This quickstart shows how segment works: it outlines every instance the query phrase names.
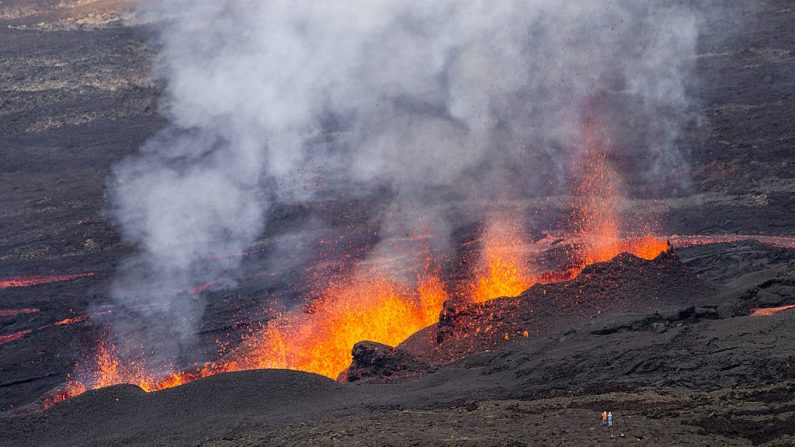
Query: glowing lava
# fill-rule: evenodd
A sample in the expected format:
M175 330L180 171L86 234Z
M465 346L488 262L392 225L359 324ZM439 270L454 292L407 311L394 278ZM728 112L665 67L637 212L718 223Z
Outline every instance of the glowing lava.
M750 241L753 240L768 246L788 249L795 249L795 236L748 235L735 234L717 235L674 235L669 238L672 244L676 247L689 247L693 246Z
M781 312L786 310L795 309L795 304L791 305L787 305L778 307L766 308L752 309L749 315L752 316L770 316Z
M272 368L287 368L320 374L335 379L352 361L351 347L363 339L395 346L415 332L438 321L438 316L447 295L441 281L435 276L429 276L421 280L413 293L400 284L377 272L361 272L349 283L329 286L303 313L290 313L277 318L268 324L263 330L244 342L242 347L229 358L239 368L247 369Z
M649 260L654 259L669 248L668 242L664 239L652 236L643 236L645 237L634 238L612 241L607 241L600 244L592 242L588 249L585 252L585 257L582 261L583 267L594 263L605 262L610 260L623 253L627 253L632 254L642 259Z
M108 313L111 311L106 311L93 314L82 315L77 317L69 318L50 324L38 328L36 331L40 331L47 328L55 326L63 326L87 321L91 316ZM34 332L34 329L26 329L7 335L0 335L0 345L19 340L29 335ZM13 310L0 309L0 317L9 317L40 312L39 308L24 308L20 309L11 309Z
M478 303L501 297L513 297L518 296L538 281L531 275L527 253L527 245L518 226L512 224L507 220L502 218L496 220L490 224L481 241L481 266L471 286L471 301Z
M138 362L121 360L114 346L101 342L90 364L81 366L83 380L70 382L64 387L45 399L45 408L86 391L118 384L133 384L148 392L165 389L219 373L264 368L284 368L320 374L335 379L352 361L351 349L358 341L369 340L396 346L415 332L438 321L438 315L447 296L443 283L436 275L425 275L412 292L397 282L388 279L378 272L359 272L350 283L333 285L324 290L321 295L301 312L288 313L276 318L241 344L239 348L223 359L193 371L169 373L161 377L148 371Z
M101 342L91 364L80 367L82 380L69 382L65 387L46 398L45 407L88 390L125 383L136 385L148 392L177 386L219 373L253 369L274 368L298 370L323 375L335 379L352 363L352 345L365 340L396 346L419 330L438 322L439 313L448 295L445 285L437 273L430 273L426 265L426 271L413 287L391 278L389 274L377 270L360 270L348 280L334 283L322 290L317 297L301 310L281 315L245 339L238 348L220 360L193 370L157 374L147 370L141 362L120 359L112 345ZM565 272L546 272L534 276L529 270L528 254L530 249L515 226L498 219L487 229L482 243L481 272L468 287L473 300L483 301L504 296L516 296L537 282L555 282L572 278L587 264L583 263ZM652 259L669 247L665 241L649 237L615 241L609 248L601 247L603 254L629 252L646 259ZM57 322L64 325L86 320L85 315Z
M14 317L19 315L36 313L40 311L38 308L22 308L18 309L0 309L0 318Z
M94 275L94 273L84 273L82 274L58 275L36 276L27 277L19 276L6 279L0 280L0 289L27 287L57 282L69 281L81 278L90 277Z
M622 214L623 197L621 193L623 181L612 166L608 157L611 140L598 119L588 110L582 130L584 146L577 167L576 181L572 191L572 203L573 211L572 220L577 238L582 242L574 261L574 266L569 273L571 278L575 277L584 267L595 263L606 262L623 253L629 253L647 260L652 260L669 248L667 241L647 234L640 237L627 237L621 223L625 220Z
M44 397L43 407L48 408L56 403L79 395L90 389L95 389L122 384L134 384L146 391L152 391L151 382L141 366L135 362L122 361L118 355L115 346L102 341L98 345L91 362L84 362L78 368L82 370L79 375L86 376L81 381L72 380L56 392Z
M80 323L88 320L91 317L88 315L82 315L75 317L71 318L67 318L54 323L52 324L55 326L62 326Z
M300 370L336 379L352 362L352 346L361 341L368 340L392 346L398 345L419 330L438 322L439 314L447 297L447 288L438 275L429 273L428 265L414 286L379 268L361 268L348 277L321 288L314 299L301 310L280 315L249 336L233 351L218 361L189 372L174 372L158 376L148 372L136 362L121 362L113 349L102 344L96 355L92 371L82 383L69 385L55 396L60 399L85 390L123 383L136 384L146 391L153 391L180 385L196 379L223 372L269 368ZM582 181L574 192L577 228L575 253L564 271L536 273L531 268L530 253L538 248L526 242L521 226L505 216L493 216L481 239L479 260L472 282L464 287L470 301L481 302L504 296L517 296L538 282L553 282L574 278L586 265L609 260L623 252L629 252L645 259L652 259L669 248L667 242L651 237L623 239L620 224L620 198L614 188L618 180L606 161L603 138L589 129L586 133L586 163L581 174Z
M0 345L12 342L23 338L33 331L29 329L25 329L27 330L23 330L10 334L4 335L0 335Z

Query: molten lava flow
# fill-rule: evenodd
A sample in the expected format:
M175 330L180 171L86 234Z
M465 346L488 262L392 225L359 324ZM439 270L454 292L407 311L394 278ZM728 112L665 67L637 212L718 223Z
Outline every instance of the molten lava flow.
M27 277L21 276L0 280L0 289L26 287L58 282L68 281L81 278L94 276L94 273L84 273L82 274L58 275L37 276Z
M749 315L754 316L770 316L786 310L795 309L795 304L791 305L787 305L778 307L766 308L752 309Z
M29 329L22 330L11 334L4 335L0 335L0 345L12 342L23 338L33 331Z
M741 242L754 240L766 245L774 247L790 249L795 249L795 236L746 235L731 234L725 235L674 235L669 238L673 246L681 248L702 245Z
M90 315L82 315L75 317L71 318L67 318L54 323L53 322L53 326L62 326L80 323L86 321L90 318Z
M49 327L70 325L86 321L93 316L110 313L110 311L97 312L99 313L83 315L77 317L64 319L54 323L39 327L36 331L40 331ZM12 342L23 338L33 333L34 333L34 329L27 329L6 335L0 335L0 345ZM8 317L17 316L21 314L27 314L40 312L39 308L23 308L8 310L0 309L0 317Z
M18 309L0 309L0 318L14 317L19 315L36 313L40 311L38 308L22 308Z
M311 372L335 378L348 367L352 360L351 348L358 342L368 340L391 345L397 345L418 330L436 322L446 295L442 282L435 276L426 277L422 280L413 294L396 282L388 279L378 272L363 272L356 275L350 283L330 285L303 313L286 314L270 322L261 333L256 334L244 343L243 348L231 356L230 361L234 363L236 368L251 369L258 368L284 368Z
M65 326L82 323L88 321L92 318L96 316L104 315L109 314L113 311L107 310L89 314L79 315L75 317L66 318L50 324L40 327L39 330L45 329L50 327Z
M212 281L207 283L201 284L190 288L180 289L176 289L176 293L180 294L185 293L192 295L199 295L206 290L207 290L216 285L217 283L216 281Z
M482 302L501 297L513 297L517 296L532 286L536 281L530 273L527 255L527 244L523 239L518 226L510 223L505 219L498 219L490 224L481 242L481 266L470 288L470 294L472 302Z

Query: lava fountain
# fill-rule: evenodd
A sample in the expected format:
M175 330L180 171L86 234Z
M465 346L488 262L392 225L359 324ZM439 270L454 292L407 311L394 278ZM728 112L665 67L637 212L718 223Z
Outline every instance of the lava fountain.
M363 339L396 346L415 332L436 322L443 303L447 296L443 283L436 275L425 274L413 290L377 271L362 271L355 273L351 281L340 284L334 284L325 289L316 300L310 303L303 312L283 315L268 323L264 329L243 342L242 346L226 360L240 369L280 368L293 369L315 373L335 378L346 369L352 360L351 347Z
M647 260L653 259L669 248L666 240L651 235L646 227L635 224L631 236L621 224L626 220L623 214L623 181L611 164L608 158L611 140L599 119L594 117L589 109L582 127L583 148L576 167L575 181L572 190L572 219L575 235L583 245L578 251L570 277L576 276L585 266L596 263L609 261L622 253L629 253Z
M530 272L530 264L527 251L527 245L519 225L502 216L492 220L481 239L480 266L470 287L470 297L473 302L483 302L499 297L512 297L517 296L529 288L537 281Z

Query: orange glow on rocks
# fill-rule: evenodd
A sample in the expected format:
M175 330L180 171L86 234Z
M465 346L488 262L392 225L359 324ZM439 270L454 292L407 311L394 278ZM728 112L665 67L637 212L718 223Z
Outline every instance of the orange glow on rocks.
M417 331L436 322L446 296L442 283L436 276L429 276L423 279L413 291L377 272L357 273L350 283L333 285L324 290L318 299L314 301L302 312L285 314L268 323L265 329L243 342L243 346L231 355L231 359L238 368L247 369L270 368L285 368L315 373L335 378L348 367L352 359L351 349L358 341L367 340L395 346Z
M115 347L104 343L100 343L95 358L96 363L94 383L93 388L99 388L126 383L135 384L147 391L151 391L150 382L146 377L143 368L135 362L122 362L117 354Z
M233 351L221 359L193 370L156 374L146 369L142 363L120 358L112 345L101 341L90 365L82 365L83 380L70 382L45 400L45 407L88 390L121 384L133 384L148 392L174 387L218 373L267 368L300 370L336 379L351 363L353 345L366 340L396 346L421 329L438 322L439 314L449 294L439 275L427 268L414 286L391 278L389 274L375 269L358 271L347 280L336 282L322 289L314 300L299 310L280 315L250 335ZM565 271L551 271L534 275L529 270L529 245L525 243L518 226L508 224L506 220L497 220L485 231L479 272L467 288L472 300L484 301L504 296L517 296L537 282L547 283L568 280L577 275L587 264L582 263ZM614 253L610 258L625 251L646 259L652 259L668 248L667 242L651 237L614 241L609 248L601 247L603 253ZM58 322L66 324L82 318L76 317Z
M90 277L94 275L94 273L84 273L82 274L58 275L34 276L27 277L21 276L0 280L0 289L11 288L27 287L57 282L69 281L81 278Z
M627 239L618 239L614 241L603 241L601 244L595 243L587 248L585 254L584 265L589 265L595 263L608 261L623 253L629 253L646 260L652 260L669 248L668 242L663 239L651 236Z
M12 342L23 338L32 332L32 330L28 329L27 330L23 330L10 334L4 335L0 335L0 345Z
M45 409L55 403L83 393L87 390L122 384L133 384L148 392L170 388L219 373L264 368L280 368L297 370L319 374L336 379L352 362L352 346L363 339L396 346L415 332L438 321L439 313L447 296L443 283L436 274L425 273L414 289L407 287L376 271L357 273L350 283L332 285L326 288L317 299L301 310L281 315L242 342L241 346L224 358L194 371L174 372L159 376L147 371L142 364L132 361L123 361L117 354L115 347L105 342L100 343L90 364L82 365L84 381L71 381L45 399Z
M82 380L71 380L65 386L48 396L44 400L44 407L47 408L56 403L81 394L90 389L97 389L120 384L133 384L148 392L160 390L180 385L204 376L200 372L194 373L169 373L163 378L157 378L155 374L148 372L142 363L121 358L115 346L103 340L98 345L94 356L78 366Z
M38 308L32 308L28 308L12 309L0 309L0 318L14 317L25 314L29 314L36 313L40 311Z
M44 397L42 406L45 409L49 408L57 403L77 396L87 391L86 385L78 381L70 381L65 384L65 385L55 392Z
M795 309L795 304L791 305L787 305L778 307L753 309L750 313L751 316L770 316L781 312L786 310Z
M55 326L62 326L74 324L79 323L86 321L90 318L90 315L82 315L75 317L71 318L67 318L54 323L52 324Z

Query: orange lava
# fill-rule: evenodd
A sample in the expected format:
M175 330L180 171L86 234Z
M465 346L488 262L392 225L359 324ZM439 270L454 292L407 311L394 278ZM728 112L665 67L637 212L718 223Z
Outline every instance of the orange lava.
M583 126L583 155L577 167L576 181L573 187L573 214L572 218L578 236L585 241L585 246L580 254L582 262L586 265L611 259L617 255L615 242L620 241L621 232L620 223L620 195L616 189L621 182L607 160L608 137L597 126L590 122Z
M752 309L749 315L752 316L770 316L786 310L795 309L795 304L791 305L787 305L778 307L770 308L766 308Z
M79 315L75 317L66 318L50 324L40 327L39 330L45 329L50 327L65 326L82 323L87 321L92 318L96 316L109 314L113 311L109 310L98 312L89 314Z
M71 386L75 392L123 383L136 384L148 392L180 385L196 379L223 372L269 368L300 370L336 379L352 362L352 346L366 340L396 346L417 331L438 322L439 313L448 294L438 274L426 272L412 285L378 269L360 269L347 278L324 287L309 304L300 310L281 315L250 335L233 351L220 360L195 370L156 376L133 362L120 362L113 350L102 344L96 355L93 376L79 386ZM533 246L526 241L521 227L505 216L493 216L482 237L480 257L472 282L463 288L471 301L480 302L504 296L517 296L538 282L548 283L572 279L588 264L607 261L626 251L645 259L652 259L669 248L666 241L654 237L624 238L619 224L621 197L616 190L619 180L607 162L604 149L605 138L588 129L586 141L588 145L579 183L573 192L578 244L572 260L564 271L537 273L531 267L530 257Z
M69 381L55 393L45 396L43 400L43 408L46 409L57 403L77 396L87 391L85 385L77 381Z
M584 266L599 262L605 262L610 260L623 253L629 253L646 260L652 260L654 259L669 248L667 240L651 236L638 237L640 238L621 239L614 241L605 242L601 244L593 243L585 251L585 259L582 261Z
M55 326L62 326L74 324L79 323L86 321L90 318L90 315L82 315L75 317L71 318L67 318L54 323L52 324Z
M56 403L79 395L90 389L95 389L122 384L134 384L146 391L153 391L152 381L145 372L144 368L135 362L123 362L117 354L115 346L102 341L98 345L90 364L82 364L83 374L88 376L81 380L72 380L68 382L60 389L44 398L43 408L48 408Z
M21 276L0 280L0 289L26 287L58 282L68 281L81 278L90 277L94 275L94 273L85 273L81 274L59 275L36 276L26 277Z
M395 346L415 332L438 321L438 315L447 296L443 282L435 275L425 275L413 291L377 272L358 273L349 284L333 285L324 290L320 297L301 311L285 314L269 322L263 329L244 341L238 349L223 359L193 371L174 372L159 376L148 371L140 363L121 360L113 346L103 342L99 344L91 365L84 365L86 380L70 382L45 400L45 409L55 403L83 393L87 390L122 384L133 384L148 392L174 387L201 378L224 372L266 368L292 369L319 374L335 379L348 367L352 360L352 346L360 341L368 340Z
M438 321L438 316L447 295L441 281L435 276L429 276L421 280L414 292L378 272L360 272L349 283L329 286L304 312L286 314L270 322L263 330L244 342L242 347L231 355L229 360L242 369L279 368L306 371L334 378L347 368L352 360L351 349L355 343L365 340L373 341L393 346L398 344L415 332Z
M103 341L99 344L93 360L93 364L87 367L89 378L83 383L83 388L93 389L122 384L133 384L148 392L164 389L170 387L168 383L158 378L152 373L147 371L144 365L136 361L122 360L118 354L115 346ZM181 384L176 382L173 386ZM80 386L74 389L79 390Z
M481 242L481 265L470 288L470 297L472 301L478 303L501 297L516 297L537 282L530 272L529 262L527 258L527 243L523 240L520 228L505 219L498 219L490 224Z
M795 236L748 235L734 234L728 234L726 235L672 235L669 239L674 246L683 248L692 246L739 242L755 240L765 245L781 248L791 249L795 249Z
M24 314L29 314L36 313L40 311L38 308L22 308L18 309L0 309L0 318L13 317L18 316Z
M118 384L129 383L137 384L144 389L148 389L148 382L145 378L143 368L139 367L136 363L132 362L122 364L117 354L114 346L101 343L96 354L96 370L95 387L100 388Z
M202 284L190 288L182 289L177 289L176 292L177 294L186 293L192 295L199 295L206 290L216 285L217 283L216 281L212 281L207 283Z
M354 274L350 280L332 284L321 291L316 299L299 311L282 314L244 340L239 347L220 360L191 371L177 371L159 375L151 372L138 362L121 360L112 345L101 342L90 366L81 368L88 371L83 381L72 381L48 398L45 407L88 390L125 383L136 385L148 392L174 387L205 377L224 372L269 368L298 370L322 375L335 379L351 364L353 344L366 340L396 346L417 331L438 322L439 313L448 294L438 274L424 273L413 287L391 278L388 274L375 270L363 270ZM536 282L548 283L572 279L587 263L563 272L547 272L536 275L530 274L527 259L528 248L516 226L507 225L504 221L497 221L486 231L482 248L482 269L468 289L473 300L483 301L504 296L517 296ZM611 253L613 257L625 251L647 259L652 259L667 248L665 241L650 237L615 241L609 248L601 247L602 253ZM67 324L86 320L86 315L58 322Z
M151 392L179 386L202 377L206 377L214 374L236 370L209 364L198 371L186 372L171 372L162 377L147 371L143 364L134 361L122 360L118 354L116 347L101 340L90 363L84 363L80 365L82 380L71 380L58 390L44 397L43 408L48 408L57 403L79 395L91 389L97 389L120 384L133 384L147 392Z
M213 286L214 286L214 283L210 282L212 283L208 283L197 286L190 289L187 291L192 295L199 295L199 294Z
M583 144L582 157L579 161L575 183L572 191L573 199L573 213L572 218L577 236L583 243L574 261L576 266L569 272L573 279L584 267L595 263L606 262L623 253L629 253L647 260L652 260L669 248L667 240L647 235L636 237L628 237L625 233L626 229L622 227L623 181L613 168L608 158L610 139L598 120L588 113L587 121L583 126ZM633 228L633 234L637 234L637 229Z
M0 335L0 345L12 342L23 338L33 331L29 329L22 330L11 334L4 335Z

